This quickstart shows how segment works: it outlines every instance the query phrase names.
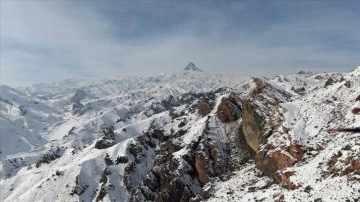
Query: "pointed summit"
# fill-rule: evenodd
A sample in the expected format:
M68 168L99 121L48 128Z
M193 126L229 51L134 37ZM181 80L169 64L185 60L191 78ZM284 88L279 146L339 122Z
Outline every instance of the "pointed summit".
M194 64L195 63L190 62L184 69L184 71L190 71L203 72L202 70L197 68Z

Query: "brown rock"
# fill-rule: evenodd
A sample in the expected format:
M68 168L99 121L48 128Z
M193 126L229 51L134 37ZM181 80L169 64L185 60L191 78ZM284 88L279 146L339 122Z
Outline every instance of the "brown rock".
M356 171L360 171L360 159L349 159L347 162L347 166L344 170L340 172L340 176L343 176L351 173Z
M207 97L203 97L200 102L199 107L198 113L204 117L204 116L208 115L211 111L213 106L212 105L210 102L210 99Z
M218 107L217 111L217 115L222 122L224 123L236 121L241 115L241 109L239 105L239 104L236 103L235 99L223 97L220 104Z
M278 170L276 162L273 160L271 156L267 155L267 152L263 150L262 150L255 154L255 164L256 168L263 172L264 174L269 176L273 176L276 171Z
M286 154L281 151L275 151L272 155L273 159L275 162L278 169L281 169L294 165L296 160L290 156Z
M280 184L285 188L289 190L293 190L298 188L299 186L296 185L290 181L290 177L295 174L293 171L282 171L278 172L278 174L277 179Z
M199 181L204 184L207 184L205 183L209 182L209 178L207 168L208 163L208 159L207 159L199 152L198 151L195 155L195 167L197 171L199 177Z
M256 85L256 87L251 94L251 97L255 97L257 95L261 93L265 90L266 86L266 83L260 78L255 78L257 77L253 78L253 80Z
M256 83L258 87L263 88L265 87L265 81L264 83L263 79L255 77L253 78L252 78L255 83Z
M338 153L332 156L331 157L328 163L328 165L334 166L338 161L338 158L342 156L342 153L339 151Z
M301 160L303 157L305 152L303 148L299 145L293 144L291 144L289 148L289 152L291 156L292 156L298 160Z
M298 149L301 147L293 145L291 149L289 148L281 148L281 150L277 150L272 152L271 154L267 154L268 151L264 150L259 151L255 156L255 166L266 175L273 177L277 179L276 175L275 174L276 172L290 166L294 165L297 161L301 159L304 153L302 149ZM293 154L290 154L285 151L292 151ZM294 149L296 148L297 150ZM298 151L300 150L301 152Z
M256 109L256 107L252 105L250 101L248 100L244 100L242 104L243 110L242 121L243 119L243 130L246 140L248 144L253 150L257 152L259 150L259 146L263 138L264 130L265 118L260 115Z

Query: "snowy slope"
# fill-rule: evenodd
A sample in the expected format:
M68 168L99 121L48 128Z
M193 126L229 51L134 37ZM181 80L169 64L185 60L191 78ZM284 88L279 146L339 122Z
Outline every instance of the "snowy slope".
M133 76L118 78L111 80L68 80L60 83L42 84L18 90L3 86L1 88L1 149L0 187L3 191L0 199L8 201L20 200L25 201L42 201L65 200L74 196L69 195L78 175L82 179L87 179L86 175L95 177L94 181L98 181L104 169L104 155L113 153L113 159L124 153L129 141L146 131L156 117L163 117L163 112L173 107L182 105L182 97L186 98L186 93L200 93L241 82L245 79L241 77L230 77L194 72L184 72L173 74L164 74L155 76L137 77ZM95 140L101 137L101 128L111 125L115 127L117 145L107 150L98 150L94 148ZM61 157L48 165L42 164L38 169L35 165L43 155L57 147L61 148ZM85 182L91 185L80 198L89 201L98 183ZM118 199L127 198L127 191L120 191L124 185L117 186L118 194L114 197ZM55 182L54 171L60 171L62 177ZM123 173L121 166L116 172ZM120 177L115 175L114 181ZM50 194L49 189L55 192Z
M360 102L355 100L360 94L360 67L347 74L334 73L314 74L295 74L287 76L278 76L268 81L275 86L280 87L293 95L292 101L283 103L285 120L280 127L289 129L286 136L281 132L275 133L268 139L269 143L274 145L278 148L295 142L308 150L301 161L281 171L285 173L293 173L288 180L298 188L289 191L280 185L274 183L272 179L264 176L250 164L244 169L236 172L232 179L226 182L217 182L214 186L215 194L209 201L227 200L232 201L349 201L360 201L360 178L359 171L351 174L347 174L351 165L351 160L360 160L360 134L341 132L328 134L327 129L334 128L355 128L360 127L360 116L350 112L353 108L360 107ZM325 82L331 77L337 82L325 88ZM331 159L340 152L341 156L333 165ZM305 92L298 94L292 90L305 87Z
M130 76L99 80L68 80L58 83L40 84L16 90L6 86L0 86L0 191L0 201L141 201L148 200L177 201L173 197L184 200L235 201L321 201L342 201L360 199L360 176L356 166L360 156L359 133L327 133L328 128L360 128L360 116L350 112L360 104L356 99L360 94L360 67L349 73L322 73L300 72L296 74L271 78L251 79L233 76L214 75L195 71L147 76ZM259 152L267 148L267 155L280 152L291 157L286 149L294 144L305 151L300 160L294 159L294 163L278 170L280 174L291 173L284 185L263 174L254 163L253 152L244 138L239 136L243 123L244 100L250 100L266 118L265 122L276 121L276 127L272 127L272 135L259 145ZM265 90L259 90L259 85L264 85Z

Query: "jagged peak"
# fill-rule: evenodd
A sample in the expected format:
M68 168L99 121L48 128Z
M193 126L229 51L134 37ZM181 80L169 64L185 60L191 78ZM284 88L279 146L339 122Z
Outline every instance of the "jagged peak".
M190 62L184 69L184 71L191 71L202 72L204 71L196 67L194 63L192 62Z

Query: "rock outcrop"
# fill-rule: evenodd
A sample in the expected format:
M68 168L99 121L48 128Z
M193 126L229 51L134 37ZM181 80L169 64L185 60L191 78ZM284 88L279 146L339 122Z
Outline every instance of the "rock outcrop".
M259 145L263 142L265 141L264 132L265 134L265 117L256 110L258 106L254 106L250 100L244 100L242 104L243 110L243 114L242 118L243 122L243 128L242 128L244 135L245 133L245 138L249 146L256 152L259 150Z
M61 157L63 152L63 148L59 147L54 147L40 157L36 163L36 167L40 167L40 165L44 163L48 164L56 159Z
M108 126L110 127L104 127L102 130L103 137L98 140L95 145L95 148L100 149L105 149L110 147L114 145L115 144L115 140L114 127L112 126Z
M132 190L132 194L131 201L197 201L206 199L210 193L203 189L206 184L211 183L212 179L217 178L224 179L230 170L230 148L229 143L224 141L218 131L217 124L218 119L215 113L207 118L206 125L199 137L192 140L190 144L186 145L181 144L183 138L187 131L166 135L162 133L154 126L141 136L137 138L138 140L137 146L130 146L129 151L136 158L145 158L150 152L143 152L149 149L149 144L145 141L140 141L140 139L157 139L153 148L159 148L154 150L155 154L152 166L147 164L149 171L144 175L135 174L140 160L128 163L125 179L129 189ZM226 98L224 102L231 120L239 117L240 106L234 104L236 98ZM134 183L135 175L144 177L138 183ZM214 97L202 99L204 103L212 101ZM209 115L209 110L205 113Z
M214 103L207 97L203 97L200 102L199 107L198 113L203 116L204 116L208 115L211 111L213 107Z
M237 119L241 117L241 105L234 95L230 95L229 97L223 97L219 106L218 105L217 114L218 118L224 123L236 121Z
M281 103L282 103L290 99L290 95L284 91L277 88L268 83L264 80L259 78L253 78L253 81L256 87L250 92L250 98L246 98L242 100L242 105L243 113L242 117L243 123L243 130L246 140L249 145L256 153L260 150L259 145L266 143L267 139L272 133L280 124L284 120L283 116L281 112Z
M253 81L257 86L250 92L251 98L242 100L242 108L243 112L242 117L242 129L248 145L256 152L255 157L255 166L266 175L270 176L278 183L289 189L293 189L297 187L289 181L289 177L294 174L283 170L286 168L292 166L303 158L305 151L301 146L290 140L291 144L289 145L275 145L267 140L276 132L277 137L287 139L286 129L280 128L281 125L284 120L282 105L281 104L289 100L290 96L288 93L273 86L262 79L254 78ZM279 133L278 131L283 131L283 133Z
M327 80L324 85L326 87L327 87L334 84L335 82L336 81L332 78L331 78L327 79Z

